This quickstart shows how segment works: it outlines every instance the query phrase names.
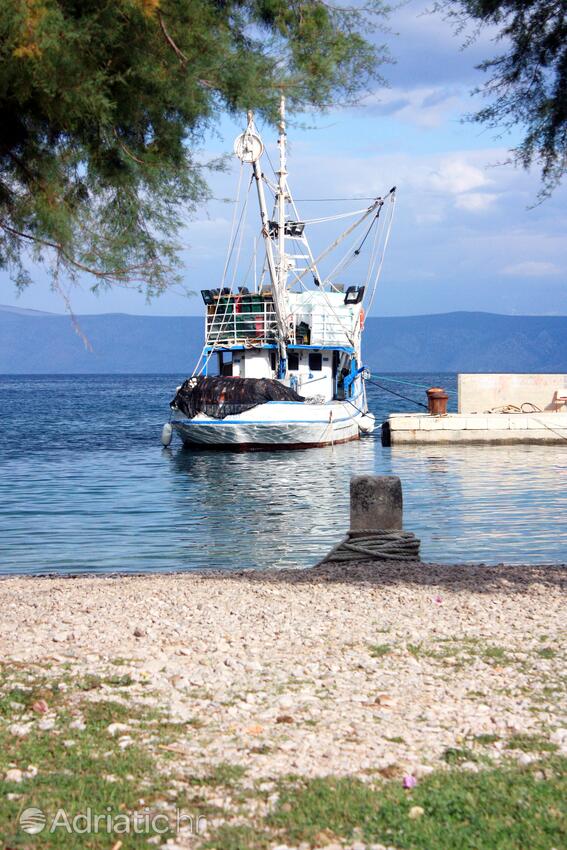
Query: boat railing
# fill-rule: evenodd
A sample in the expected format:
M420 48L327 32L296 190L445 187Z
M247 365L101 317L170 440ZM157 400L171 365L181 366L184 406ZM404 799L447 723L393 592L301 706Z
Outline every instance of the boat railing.
M206 318L206 341L208 346L255 345L275 344L277 338L277 317L273 301L260 296L251 295L241 297L229 295L219 297L217 303L209 305ZM290 316L289 329L290 342L295 343L295 326Z
M237 296L231 295L221 296L208 306L206 320L206 341L208 346L233 346L237 345L256 346L276 343L277 337L277 316L273 300L260 295ZM355 331L352 315L344 315L321 311L306 314L302 311L289 314L286 324L289 344L332 346L351 345Z

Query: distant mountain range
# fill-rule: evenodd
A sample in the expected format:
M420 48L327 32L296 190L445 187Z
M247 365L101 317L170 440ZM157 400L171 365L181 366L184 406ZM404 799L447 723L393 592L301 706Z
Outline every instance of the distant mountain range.
M108 314L77 316L77 324L93 350L88 349L68 316L0 306L0 374L117 373L185 373L192 369L201 351L205 319L198 317L152 317L121 314ZM511 316L474 312L456 312L443 314L368 319L364 336L364 362L377 372L567 372L567 316Z

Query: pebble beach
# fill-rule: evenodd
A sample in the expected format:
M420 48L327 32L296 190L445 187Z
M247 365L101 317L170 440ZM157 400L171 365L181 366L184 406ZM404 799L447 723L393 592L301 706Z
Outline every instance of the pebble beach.
M426 771L439 762L443 752L468 736L494 734L502 738L511 731L550 730L562 747L567 741L561 733L565 704L553 687L564 672L566 567L507 567L365 564L347 567L328 566L303 571L96 578L10 578L0 582L0 642L3 661L65 663L84 674L102 673L119 658L136 683L128 696L144 700L148 691L177 718L198 717L201 728L185 746L196 762L245 761L252 775L355 773L374 768ZM264 741L270 745L269 753L256 752Z
M567 753L564 610L567 575L566 566L486 566L383 563L317 567L309 570L62 578L8 578L0 581L0 649L3 667L23 671L38 665L50 676L101 682L86 698L93 700L109 699L164 710L171 722L187 729L168 750L168 773L175 769L179 787L185 775L204 776L221 764L241 769L247 784L272 783L285 776L382 777L399 781L410 775L416 782L434 770L448 768L447 753L461 753L459 767L473 772L482 769L481 751L494 764L512 758L525 765L539 756L509 743L518 738L541 741L558 753ZM38 722L51 729L48 715L23 714L10 728L14 735L24 735ZM200 846L194 836L177 836L169 848ZM208 801L230 810L230 802L212 787ZM118 672L128 688L111 687ZM119 731L128 745L128 718ZM159 759L160 744L152 745Z

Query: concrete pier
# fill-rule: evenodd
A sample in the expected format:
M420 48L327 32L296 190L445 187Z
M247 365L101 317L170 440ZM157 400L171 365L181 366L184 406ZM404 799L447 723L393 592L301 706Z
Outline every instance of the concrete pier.
M567 413L539 413L485 414L448 414L444 416L432 416L419 413L413 414L391 414L383 429L383 444L388 445L413 444L456 444L473 443L496 444L558 444L567 445Z
M458 413L435 415L438 411L434 409L431 413L392 413L382 427L382 441L384 445L415 444L464 444L468 443L499 444L548 444L565 445L567 441L567 374L458 374Z

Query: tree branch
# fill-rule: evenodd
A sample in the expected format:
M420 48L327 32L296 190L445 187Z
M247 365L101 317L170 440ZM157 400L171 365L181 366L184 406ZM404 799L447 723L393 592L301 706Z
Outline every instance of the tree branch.
M10 226L4 221L0 219L0 227L13 236L33 242L55 250L64 260L78 269L101 279L108 278L114 278L118 281L126 282L131 281L133 273L139 272L150 267L152 263L148 262L129 267L124 269L103 271L95 269L83 263L69 255L69 254L60 243L53 242L18 230Z
M161 29L164 36L166 40L174 51L177 56L183 64L187 64L189 60L176 44L170 35L165 25L162 14L159 9L157 13Z
M113 133L120 146L124 153L134 161L139 164L143 165L147 165L147 163L135 156L123 142L119 137L115 126L113 129Z

